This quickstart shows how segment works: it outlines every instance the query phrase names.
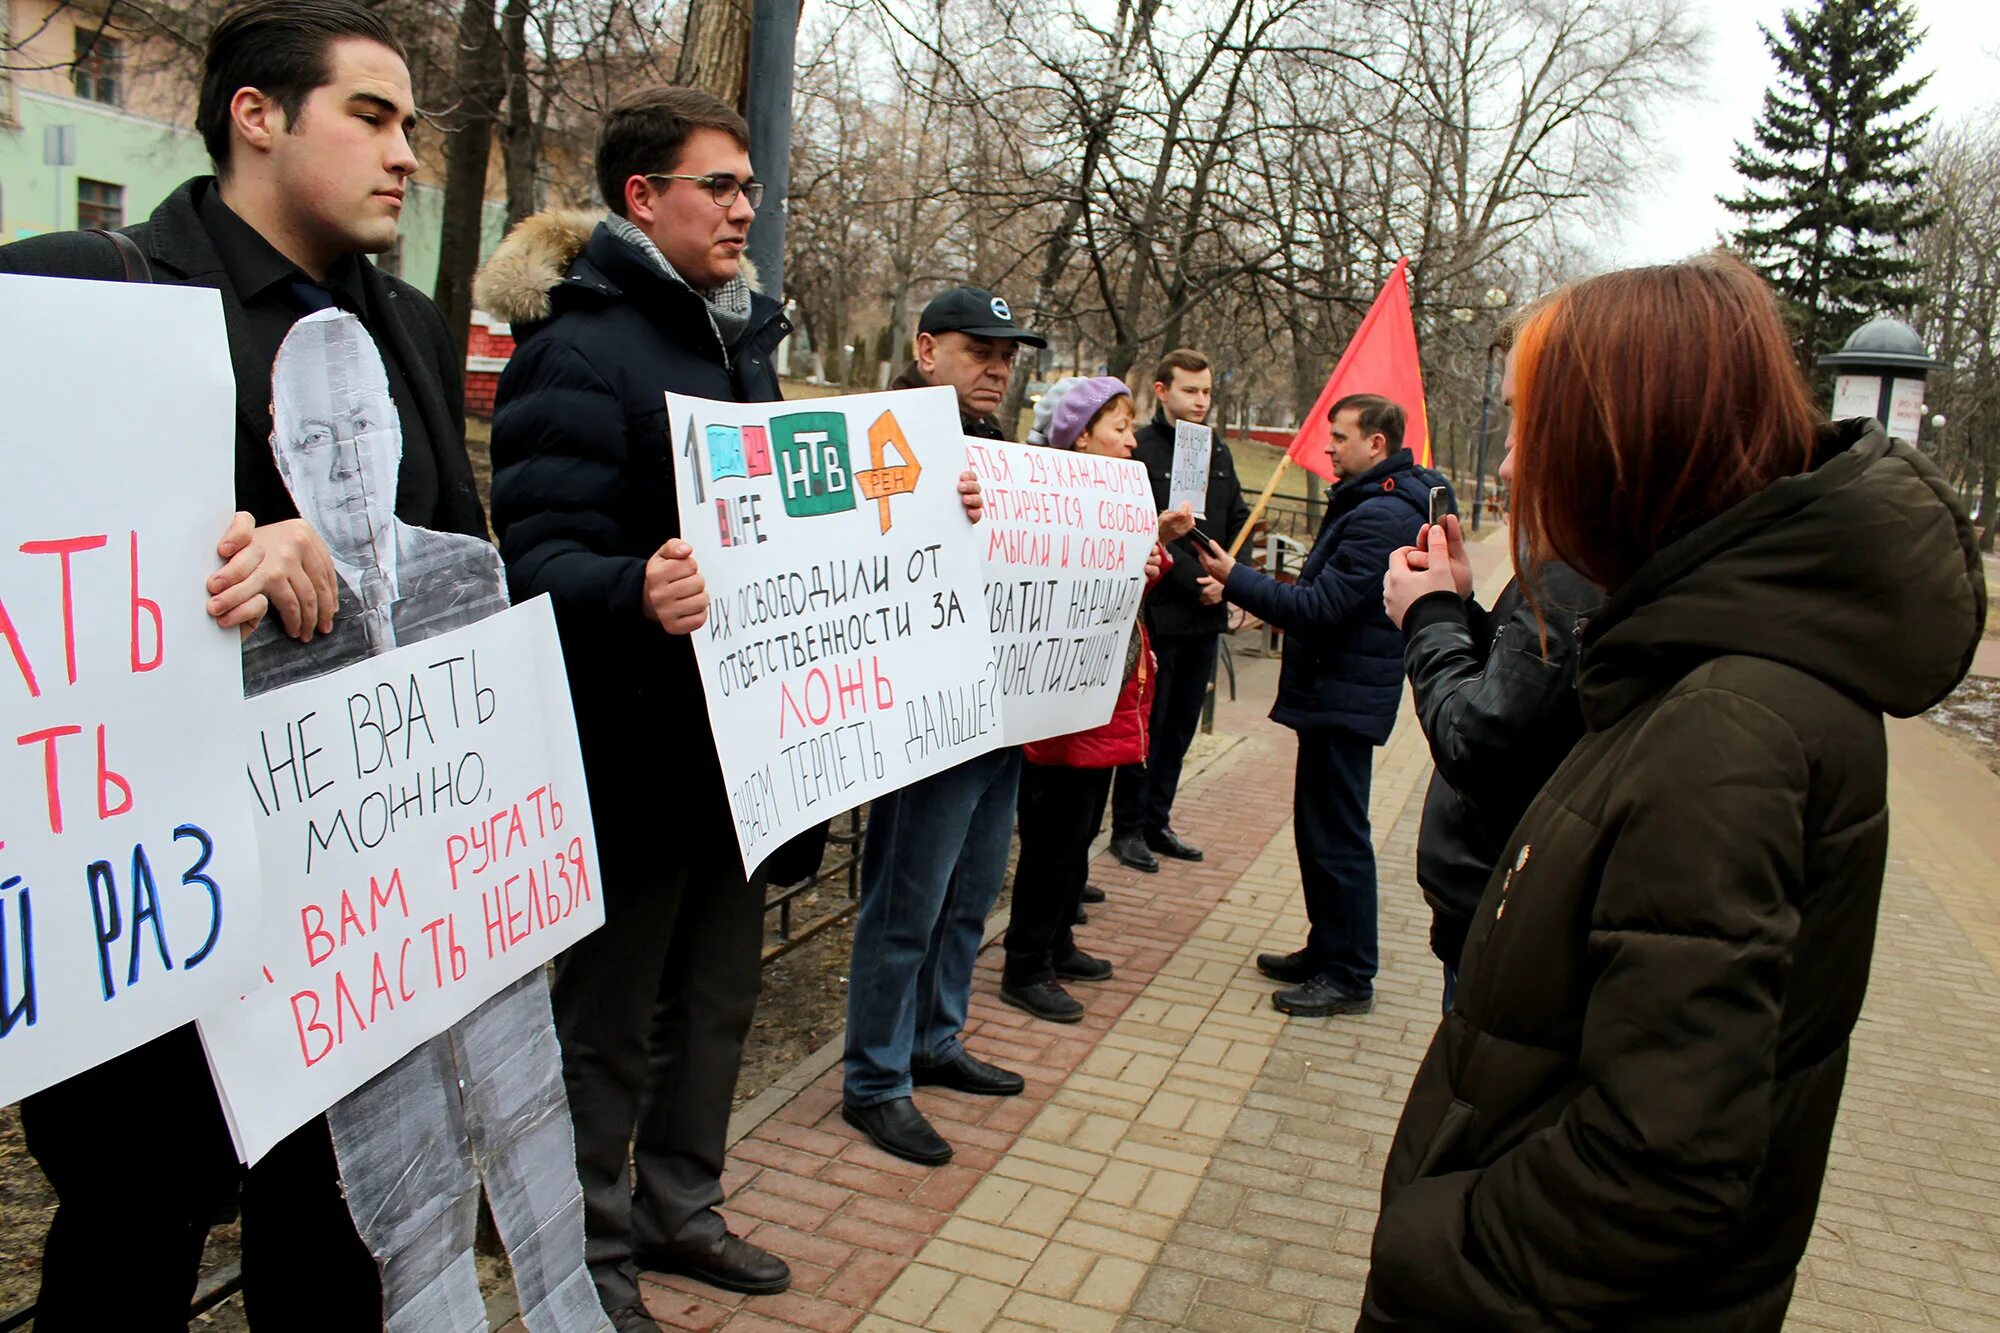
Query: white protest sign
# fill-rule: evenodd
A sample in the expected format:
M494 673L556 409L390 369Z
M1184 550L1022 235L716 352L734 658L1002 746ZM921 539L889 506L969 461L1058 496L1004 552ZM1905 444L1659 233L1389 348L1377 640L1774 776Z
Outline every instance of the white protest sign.
M603 921L596 850L568 687L549 601L542 596L479 622L250 700L237 758L256 807L268 922L263 938L264 984L204 1016L199 1027L240 1155L252 1163L289 1133L596 927Z
M986 606L1006 743L1013 745L1092 728L1108 721L1122 685L1127 648L1144 592L1144 564L1157 539L1157 515L1147 471L1139 462L968 438L965 451L985 494L983 537Z
M785 403L733 404L666 394L682 533L694 548L711 599L707 625L692 636L744 864L751 871L785 840L833 815L1000 746L1002 730L989 672L991 643L982 619L978 535L963 513L956 483L965 459L955 394L936 387Z
M219 566L216 549L233 512L235 390L219 299L212 290L0 276L0 588L0 841L0 1103L10 1103L189 1021L256 975L259 905L251 800L241 784L239 636L207 617L205 581Z
M1213 432L1208 426L1184 421L1175 422L1174 448L1167 505L1168 511L1177 510L1184 504L1189 504L1195 517L1206 517L1205 509L1213 443Z

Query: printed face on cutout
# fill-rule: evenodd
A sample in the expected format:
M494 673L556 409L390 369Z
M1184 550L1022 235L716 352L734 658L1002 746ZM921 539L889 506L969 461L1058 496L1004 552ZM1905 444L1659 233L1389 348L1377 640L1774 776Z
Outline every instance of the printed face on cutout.
M1175 368L1169 371L1173 382L1169 384L1154 383L1155 395L1170 422L1184 421L1204 425L1212 402L1213 372L1210 368L1196 372Z
M1133 427L1134 420L1133 403L1129 396L1121 395L1111 400L1088 429L1079 437L1076 446L1078 452L1118 458L1130 458L1136 447L1136 437Z
M297 117L269 139L270 163L292 232L324 258L389 251L394 245L408 179L419 165L407 138L416 118L408 68L393 50L365 38L344 38L328 47L329 81L308 94Z
M930 385L948 385L955 390L963 417L989 416L999 408L1007 389L1020 344L1017 340L988 338L954 331L935 334L919 333L916 348L919 371Z
M274 368L274 445L278 466L301 514L321 535L337 561L355 570L384 569L393 554L393 507L402 446L400 428L379 351L354 316L325 310L300 321L284 341Z

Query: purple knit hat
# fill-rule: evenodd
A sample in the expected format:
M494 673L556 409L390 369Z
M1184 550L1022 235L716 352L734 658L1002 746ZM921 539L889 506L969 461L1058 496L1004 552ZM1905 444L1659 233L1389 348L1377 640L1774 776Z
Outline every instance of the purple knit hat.
M1099 410L1117 396L1131 394L1128 386L1117 377L1101 376L1080 381L1065 392L1051 414L1047 440L1053 447L1073 450L1079 437Z

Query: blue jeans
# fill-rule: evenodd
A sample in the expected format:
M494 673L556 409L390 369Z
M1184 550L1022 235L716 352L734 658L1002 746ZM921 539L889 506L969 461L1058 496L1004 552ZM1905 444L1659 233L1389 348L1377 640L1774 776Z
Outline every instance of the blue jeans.
M1358 996L1370 995L1377 970L1377 871L1368 811L1374 748L1368 741L1340 731L1300 732L1295 784L1295 838L1310 930L1306 952L1343 992Z
M1011 747L983 755L875 801L871 806L862 865L862 896L853 936L844 1067L844 1098L851 1106L864 1107L912 1095L911 1058L939 1064L959 1055L975 960L986 923L1004 883L1022 765L1021 750Z

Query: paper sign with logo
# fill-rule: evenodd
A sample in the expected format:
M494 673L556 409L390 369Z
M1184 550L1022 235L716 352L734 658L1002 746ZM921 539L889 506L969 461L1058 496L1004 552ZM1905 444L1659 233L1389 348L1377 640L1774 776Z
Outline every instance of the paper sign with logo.
M967 438L966 456L981 480L986 506L982 535L987 625L993 637L996 690L1002 700L1006 744L1014 745L1096 727L1108 721L1123 681L1126 653L1144 593L1144 565L1157 539L1157 517L1149 477L1141 463L1039 447Z
M7 488L0 506L0 715L10 742L0 749L0 1105L11 1102L180 1026L245 986L256 971L260 902L250 796L241 783L239 637L207 617L204 583L219 565L215 549L232 515L235 390L219 301L212 290L0 276L0 452Z
M1186 503L1197 518L1206 517L1206 502L1213 443L1213 431L1205 425L1182 421L1175 423L1174 448L1167 509L1176 510Z
M682 533L694 547L711 599L707 625L692 636L745 866L751 870L788 838L842 811L999 746L1001 723L989 673L990 641L983 621L978 532L966 519L955 487L965 459L954 393L946 387L781 403L737 404L668 395Z

